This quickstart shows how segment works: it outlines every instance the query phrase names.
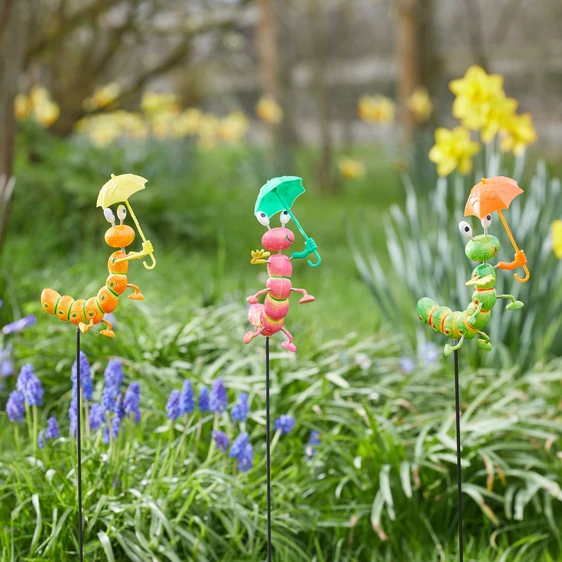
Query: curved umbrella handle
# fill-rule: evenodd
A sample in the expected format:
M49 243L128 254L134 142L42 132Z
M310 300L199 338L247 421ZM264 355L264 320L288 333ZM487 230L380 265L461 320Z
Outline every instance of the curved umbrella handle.
M317 250L316 249L313 253L315 254L317 258L317 262L313 264L311 260L308 260L308 264L312 267L317 267L321 264L322 260Z
M526 274L526 275L522 280L517 273L513 275L518 282L523 283L527 282L530 278L530 273L528 268L525 264L523 267L523 268Z
M156 264L156 260L152 252L150 255L152 262L151 266L146 263L148 262L143 261L143 264L146 269L151 270L155 268Z

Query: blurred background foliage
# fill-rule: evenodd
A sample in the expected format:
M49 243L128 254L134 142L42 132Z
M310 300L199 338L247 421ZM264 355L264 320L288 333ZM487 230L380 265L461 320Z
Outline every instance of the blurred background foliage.
M308 192L293 208L324 259L320 269L296 265L293 279L318 298L312 308L293 306L288 319L299 349L297 357L274 353L274 415L295 415L296 428L274 450L275 551L279 561L452 560L457 554L452 367L440 358L443 339L416 320L415 301L425 294L452 308L465 309L470 293L464 285L471 270L457 226L470 188L482 177L503 174L516 178L525 191L505 213L533 273L529 283L518 286L509 272L498 274L498 288L525 301L525 309L510 312L495 308L489 330L495 350L486 355L469 342L461 349L467 557L476 561L555 561L560 556L560 372L562 300L560 161L559 3L477 0L305 0L213 0L186 2L151 0L0 0L0 326L1 405L6 404L22 365L32 363L46 391L37 424L44 428L50 415L59 419L62 436L39 455L25 427L1 416L2 559L71 560L75 548L74 441L67 437L73 341L68 327L40 312L39 295L45 285L77 298L96 293L106 276L105 218L93 203L109 175L132 172L148 178L147 189L135 197L134 206L159 262L154 273L132 264L131 278L147 297L143 303L119 303L114 342L93 334L82 339L93 368L96 401L102 396L102 362L118 356L125 364L126 382L140 381L142 423L127 426L129 441L109 452L98 438L86 441L88 560L261 560L265 552L263 480L263 351L258 341L246 348L239 342L246 328L245 297L264 286L266 271L249 264L251 250L260 248L263 229L251 215L258 188L271 176L300 175ZM250 474L238 474L225 455L210 455L212 416L200 433L167 423L167 398L186 378L208 386L220 375L225 380L231 402L241 390L253 398L249 436L256 452ZM502 241L501 260L511 261L512 250L497 219L491 230ZM220 417L220 427L233 439L239 430L229 410ZM172 452L181 445L194 452L180 457ZM115 471L128 472L126 478L115 484Z

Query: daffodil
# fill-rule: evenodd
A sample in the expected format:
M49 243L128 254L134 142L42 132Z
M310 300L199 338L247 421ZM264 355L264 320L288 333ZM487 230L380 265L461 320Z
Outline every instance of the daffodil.
M431 149L429 153L429 157L431 161L437 164L437 171L440 176L446 176L456 169L464 175L470 172L472 168L472 158L479 150L479 144L471 140L470 133L466 128L459 126L452 130L442 128L438 128L435 132L435 144Z
M562 259L562 220L556 220L552 225L552 238L553 250L555 255L558 259Z
M408 107L416 119L421 122L427 121L430 117L433 111L433 105L429 96L427 89L423 87L417 87L408 100Z
M197 135L199 131L203 117L202 113L199 109L193 108L189 108L176 117L172 125L172 129L174 136L179 138Z
M533 124L531 115L528 113L520 115L512 115L500 133L501 139L501 148L504 152L511 151L516 155L520 155L528 145L534 143L537 139L537 135Z
M90 124L88 132L89 137L93 144L98 147L104 147L112 143L120 137L121 132L116 121L108 115L99 115Z
M38 85L33 86L30 92L29 99L32 106L33 107L40 104L50 100L50 96L48 91L45 87Z
M151 115L151 126L153 135L159 139L163 139L171 135L174 122L176 118L176 114L167 110L161 110Z
M39 103L34 106L33 113L35 118L42 126L46 128L51 126L58 120L60 113L60 109L58 105L54 102L50 100L46 100Z
M351 179L355 179L364 176L365 172L365 167L361 162L351 158L347 157L341 159L338 165L341 174L344 178Z
M121 91L120 86L116 83L111 83L104 86L97 88L92 96L84 100L83 107L87 111L92 111L95 109L99 109L108 108L113 106Z
M283 110L272 97L267 95L261 97L261 98L256 106L256 113L259 118L265 122L272 124L279 124L283 119Z
M516 100L512 98L508 98L504 96L503 99L499 99L491 106L486 118L485 124L481 127L481 137L483 142L487 143L491 142L498 132L505 128L515 114L518 104Z
M218 120L214 115L206 114L201 119L199 130L199 146L205 150L210 150L216 146L218 138Z
M461 121L462 125L472 130L479 130L486 124L489 113L494 105L505 97L503 86L503 77L499 75L490 75L479 66L471 66L463 78L451 81L449 87L456 96L453 106L453 115Z
M22 120L26 119L29 115L32 109L32 105L30 101L26 95L22 94L18 94L15 98L14 103L14 114L17 120Z
M247 117L240 110L232 113L220 121L218 131L221 138L227 141L234 142L238 142L243 139L247 132L249 125Z
M148 114L154 114L159 112L170 113L175 113L179 112L179 107L177 97L173 94L161 94L149 91L143 94L141 101L141 106L143 111Z
M360 98L358 105L358 112L361 119L367 122L386 123L391 123L394 121L396 109L396 105L390 98L379 95L377 96L364 96Z

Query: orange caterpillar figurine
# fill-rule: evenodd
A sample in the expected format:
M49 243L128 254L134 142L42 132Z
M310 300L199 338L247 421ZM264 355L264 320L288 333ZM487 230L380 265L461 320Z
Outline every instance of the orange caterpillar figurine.
M109 275L104 286L98 291L97 295L86 300L82 299L75 300L70 296L61 296L58 292L48 288L44 289L41 295L41 301L43 309L64 322L70 321L73 325L78 325L82 333L86 333L93 326L101 322L106 325L106 329L99 331L102 335L113 338L114 334L111 323L104 316L114 311L118 304L118 298L128 287L135 291L128 298L134 300L143 300L144 296L140 292L138 286L128 283L127 274L130 260L142 259L153 252L153 247L149 240L143 243L141 252L131 252L127 254L125 250L135 239L135 231L130 227L123 224L126 214L125 206L119 205L117 212L120 222L119 226L115 226L115 216L109 207L104 210L104 214L111 226L105 233L105 241L111 247L120 249L111 255L108 261L108 267Z

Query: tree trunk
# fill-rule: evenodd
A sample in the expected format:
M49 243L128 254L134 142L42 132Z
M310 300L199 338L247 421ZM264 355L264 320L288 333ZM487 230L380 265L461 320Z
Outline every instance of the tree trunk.
M27 25L29 14L28 0L0 0L0 176L10 177L13 172L13 164L15 145L15 136L16 124L14 114L14 100L18 90L18 81L23 65L23 59L27 35ZM10 201L8 195L9 182L0 182L0 251L4 239L10 208Z
M412 140L416 125L414 116L408 107L408 100L420 82L421 72L421 48L419 22L420 0L397 0L397 34L398 74L398 86L399 114L402 131L402 140L406 144Z

